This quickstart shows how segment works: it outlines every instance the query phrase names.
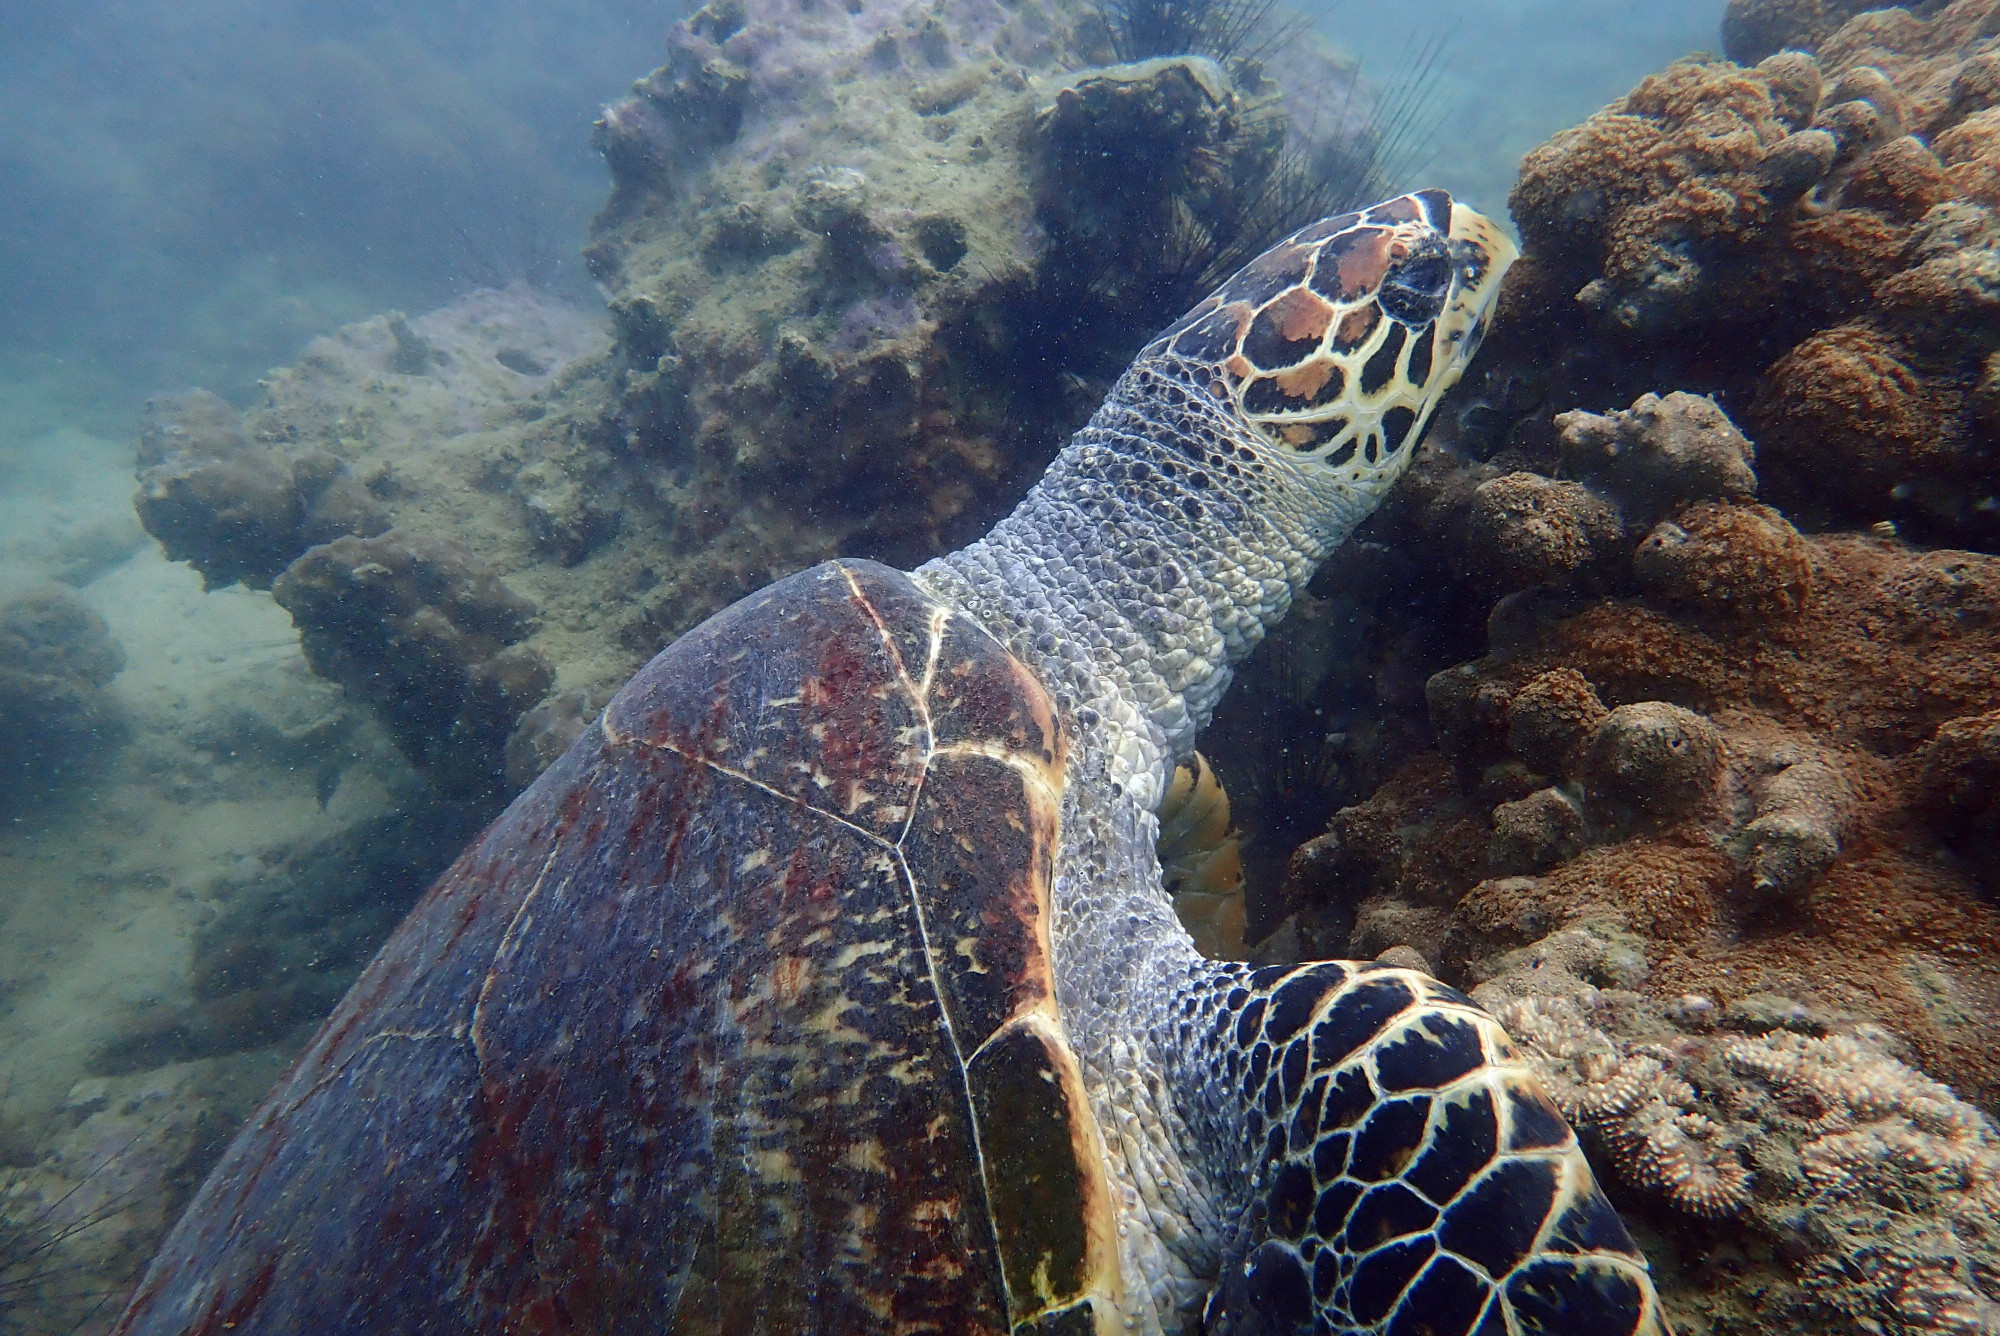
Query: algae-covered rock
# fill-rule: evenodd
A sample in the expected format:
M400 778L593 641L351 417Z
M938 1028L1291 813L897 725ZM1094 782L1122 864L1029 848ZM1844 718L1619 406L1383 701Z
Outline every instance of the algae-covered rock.
M538 652L519 644L532 628L534 609L464 548L449 541L393 530L373 538L347 537L309 550L289 566L273 585L273 595L292 615L313 668L375 707L408 757L449 792L476 795L498 791L504 782L506 742L517 721L546 694L554 675Z
M124 653L99 615L67 588L51 585L0 601L0 717L8 722L0 731L0 806L11 807L64 776L89 771L124 735L122 711L105 689L124 665Z
M240 582L263 588L305 548L348 534L373 535L389 527L389 516L339 457L323 450L293 451L260 444L245 431L236 411L218 396L201 390L150 400L138 452L140 488L135 502L141 521L172 559L194 564L210 588Z

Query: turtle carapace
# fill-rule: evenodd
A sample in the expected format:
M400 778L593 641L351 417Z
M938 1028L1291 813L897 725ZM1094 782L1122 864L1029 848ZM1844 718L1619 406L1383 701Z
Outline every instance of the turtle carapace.
M1433 1336L1629 1336L1666 1330L1645 1262L1593 1180L1574 1136L1498 1025L1458 992L1412 970L1345 961L1257 969L1198 955L1162 889L1156 807L1241 659L1398 476L1481 338L1513 247L1490 222L1437 190L1316 223L1276 245L1148 346L1013 514L971 546L910 572L839 560L785 579L718 614L660 653L425 895L221 1160L156 1258L117 1327L131 1336L462 1336L520 1333L1429 1333Z

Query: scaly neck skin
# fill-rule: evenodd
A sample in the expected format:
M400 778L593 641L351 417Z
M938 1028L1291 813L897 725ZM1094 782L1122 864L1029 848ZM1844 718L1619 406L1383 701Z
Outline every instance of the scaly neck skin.
M1243 1099L1214 1077L1225 1040L1211 1029L1242 969L1201 959L1176 917L1159 879L1154 809L1173 766L1188 756L1239 662L1286 611L1295 592L1394 480L1385 472L1378 488L1324 485L1251 439L1241 421L1192 388L1172 360L1137 363L1014 512L977 543L919 568L915 577L980 621L1038 673L1074 724L1051 928L1060 1009L1088 1081L1122 1194L1127 1277L1146 1302L1139 1331L1190 1331L1232 1241L1254 1171L1245 1154Z
M1136 363L1013 513L972 545L925 565L915 574L999 634L1105 748L1110 778L1151 811L1174 765L1186 759L1240 661L1288 610L1292 596L1394 479L1386 474L1375 491L1315 486L1312 475L1255 440L1238 417L1193 387L1205 382L1170 356Z

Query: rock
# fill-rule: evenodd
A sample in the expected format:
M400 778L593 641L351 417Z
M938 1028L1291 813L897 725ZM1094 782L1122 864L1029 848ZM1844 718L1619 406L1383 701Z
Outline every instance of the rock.
M1753 448L1713 400L1676 391L1665 396L1643 395L1629 409L1600 415L1576 411L1556 415L1564 467L1615 495L1628 516L1640 525L1691 501L1748 500L1757 490Z
M1614 812L1628 812L1654 822L1669 822L1689 813L1714 797L1722 769L1722 742L1714 726L1702 716L1676 705L1653 701L1615 708L1601 721L1590 740L1582 769L1593 801Z
M1723 618L1795 617L1803 610L1812 588L1811 550L1790 523L1770 507L1700 503L1657 525L1633 554L1633 574L1652 599Z
M273 584L273 597L292 614L311 666L374 707L405 754L448 792L463 795L499 794L505 786L505 748L516 723L549 690L554 674L536 651L518 644L532 629L534 608L458 544L396 529L373 538L347 537L307 550Z
M594 692L571 690L552 695L522 716L507 740L505 755L505 771L508 784L515 789L524 788L566 751L581 733L594 723L604 703Z
M1744 831L1749 840L1754 890L1761 895L1791 895L1802 891L1823 875L1841 853L1843 838L1851 822L1856 800L1852 786L1838 769L1822 760L1805 759L1787 766L1762 783L1756 799L1757 816Z
M1590 739L1608 712L1588 680L1571 668L1558 668L1529 679L1507 702L1507 746L1540 773L1547 775L1569 774L1582 746Z
M171 559L190 562L210 588L241 582L262 589L305 548L347 534L374 535L389 527L389 516L337 456L319 449L292 456L260 446L245 433L234 409L212 393L197 391L150 401L138 449L140 487L135 503L141 521Z
M1494 808L1492 819L1494 834L1487 857L1494 876L1508 876L1541 871L1574 856L1583 843L1584 815L1575 801L1562 790L1549 786L1516 801L1503 803Z
M9 722L0 732L0 804L9 807L47 793L51 785L68 776L88 772L125 738L124 713L105 689L124 665L124 654L99 614L63 586L49 586L0 602L0 716Z
M537 547L568 566L581 562L619 530L621 515L589 477L579 477L580 470L555 459L542 459L516 473L514 483L526 514L529 533Z
M1473 567L1491 572L1491 578L1504 588L1565 581L1586 574L1621 546L1624 533L1616 509L1579 483L1555 481L1530 472L1516 472L1482 483L1476 490L1466 518L1466 544Z

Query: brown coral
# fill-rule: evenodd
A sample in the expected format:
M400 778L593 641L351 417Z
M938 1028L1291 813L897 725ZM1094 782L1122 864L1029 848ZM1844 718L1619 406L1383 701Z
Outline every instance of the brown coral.
M1813 585L1810 549L1790 523L1770 507L1699 504L1656 526L1633 554L1633 572L1640 585L1662 602L1725 618L1793 617L1803 610Z
M1767 455L1766 498L1814 524L1894 523L1921 540L2000 549L2000 475L1992 426L1972 402L1986 356L2000 341L2000 242L1992 210L2000 197L2000 3L1966 0L1916 13L1803 0L1737 4L1726 28L1734 54L1767 53L1754 69L1723 62L1684 62L1643 82L1624 100L1530 154L1512 202L1528 251L1507 296L1523 364L1555 372L1546 392L1557 408L1614 393L1651 368L1736 405ZM1577 304L1592 312L1611 348L1580 343L1574 325ZM1770 53L1774 42L1817 50ZM1492 380L1521 373L1494 365Z

